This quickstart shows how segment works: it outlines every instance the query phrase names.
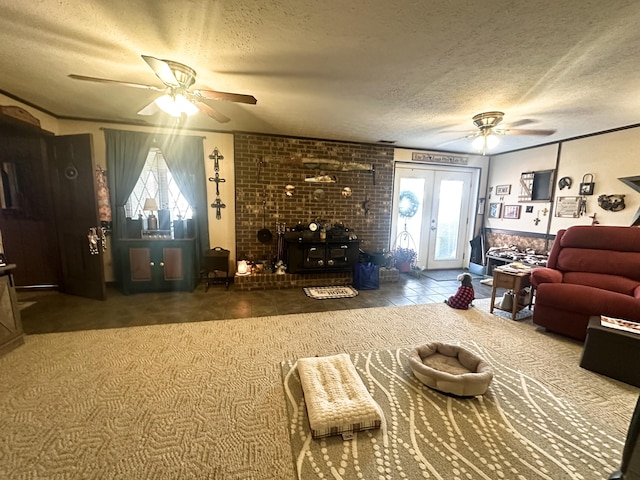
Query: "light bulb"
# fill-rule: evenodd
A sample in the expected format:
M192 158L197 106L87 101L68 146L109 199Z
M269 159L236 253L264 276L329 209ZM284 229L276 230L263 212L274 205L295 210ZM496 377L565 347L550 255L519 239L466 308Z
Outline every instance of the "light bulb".
M175 102L179 109L181 113L184 112L187 116L191 116L198 112L197 106L186 98L183 94L177 94L175 98Z
M478 136L472 141L472 146L475 150L480 151L484 154L488 150L494 148L499 144L500 140L498 136L494 134L491 133Z
M180 117L184 113L189 116L190 116L198 112L198 108L183 95L181 94L177 94L173 96L169 94L165 94L155 100L156 105L171 116Z
M496 147L500 142L500 140L498 136L493 134L490 134L484 138L486 138L486 143L487 149L491 149Z

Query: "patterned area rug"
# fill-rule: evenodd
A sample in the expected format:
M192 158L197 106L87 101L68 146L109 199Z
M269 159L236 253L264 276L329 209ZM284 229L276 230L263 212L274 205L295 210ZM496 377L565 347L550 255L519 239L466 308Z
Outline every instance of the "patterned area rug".
M558 432L567 422L553 425L559 409L588 426L577 441L590 437L596 425L606 425L591 448L590 466L598 464L604 443L611 445L609 462L584 480L607 478L620 459L621 448L638 395L638 389L578 367L583 344L544 332L527 322L513 322L474 308L460 311L441 303L401 307L367 308L286 315L47 334L27 335L25 344L0 357L0 476L1 480L50 479L133 479L292 480L296 478L290 431L291 419L283 389L281 361L328 354L403 350L432 341L469 344L498 365L499 375L490 387L491 395L464 404L425 392L423 400L413 406L413 422L423 423L405 438L407 409L387 415L387 431L409 443L378 443L377 457L364 455L376 447L368 437L356 445L362 449L361 461L378 461L381 468L394 468L397 454L404 469L414 468L404 460L419 441L434 448L415 452L435 463L434 457L450 458L452 468L472 470L465 462L472 447L474 459L523 471L527 468L520 462L522 447L505 443L514 439L512 433L499 431L508 421L537 440L528 446L535 452L545 433L549 439L540 452L540 475L527 475L526 480L572 479L567 473L555 477L541 473L552 462L542 454L553 440L561 457L567 450L566 440L578 428L570 424L567 435ZM403 406L421 390L395 366L393 381L383 379L392 373L381 369L390 361L371 353L371 369L381 385L370 384L378 398L387 384L389 398L402 398ZM525 405L539 426L525 421L515 410L515 405ZM498 474L479 475L474 472L457 478L499 479ZM481 425L492 435L480 438L470 426ZM325 459L313 453L320 473L326 471ZM416 478L438 478L425 469ZM345 462L352 466L354 451L349 449ZM497 418L498 411L508 412L513 417ZM210 299L201 308L217 308ZM403 479L395 474L372 477ZM366 366L365 357L360 357L358 367ZM513 378L521 378L521 385L513 385ZM508 397L513 404L496 402ZM503 480L517 479L506 472ZM617 442L608 442L613 431ZM341 469L341 456L334 466Z
M358 291L354 288L350 286L324 286L320 287L304 287L303 290L307 296L316 299L326 299L349 298L354 297L358 295Z
M499 352L481 347L473 342L463 342L463 346L488 361L494 370L494 378L486 395L470 398L449 396L426 387L412 374L407 358L410 349L384 350L351 355L352 360L369 391L384 413L382 429L356 433L353 439L345 440L338 436L316 440L311 439L304 399L294 359L283 362L282 369L295 468L299 480L325 478L348 479L370 478L499 479L582 479L604 478L601 472L614 471L615 460L611 454L621 448L620 440L579 411L568 401L554 394L541 383L513 367Z

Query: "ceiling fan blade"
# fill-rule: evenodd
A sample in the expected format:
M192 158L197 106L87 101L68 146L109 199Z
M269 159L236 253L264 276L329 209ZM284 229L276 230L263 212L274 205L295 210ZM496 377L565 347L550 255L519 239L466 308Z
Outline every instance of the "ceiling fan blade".
M115 84L126 86L156 91L160 92L165 90L165 88L161 88L149 85L127 82L94 77L85 76L73 74L69 74L68 76L73 79L87 81L102 83Z
M212 118L221 123L227 123L231 119L222 114L203 102L195 101L194 103L200 110L208 115Z
M257 103L257 99L251 95L242 94L234 93L222 92L210 90L195 90L191 93L195 96L212 100L218 100L229 101L238 103L242 103L254 105Z
M508 124L509 127L519 127L527 124L534 123L535 123L535 120L529 119L522 119Z
M444 146L453 143L457 142L478 136L478 134L474 133L470 133L470 134L452 139L438 144L438 147Z
M505 132L510 135L521 135L544 136L548 136L556 133L556 130L534 129L526 130L528 129L506 129Z
M146 116L153 115L159 112L160 110L155 101L153 101L136 113L139 115L144 115Z
M152 69L159 79L168 86L175 88L180 87L180 84L177 79L172 69L166 61L150 56L145 55L141 55L142 57Z

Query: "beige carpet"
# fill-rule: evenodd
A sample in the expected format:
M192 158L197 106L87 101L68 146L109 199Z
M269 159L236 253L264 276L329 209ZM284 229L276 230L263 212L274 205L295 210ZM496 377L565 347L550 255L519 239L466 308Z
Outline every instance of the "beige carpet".
M28 336L25 345L0 358L0 478L6 479L179 479L295 479L280 367L285 359L345 352L351 353L408 347L434 340L471 341L500 353L512 367L540 382L553 394L569 402L591 422L604 426L619 443L623 439L639 390L579 368L581 344L540 332L528 323L509 321L474 309L467 311L453 310L443 303L405 307L368 309L295 315Z

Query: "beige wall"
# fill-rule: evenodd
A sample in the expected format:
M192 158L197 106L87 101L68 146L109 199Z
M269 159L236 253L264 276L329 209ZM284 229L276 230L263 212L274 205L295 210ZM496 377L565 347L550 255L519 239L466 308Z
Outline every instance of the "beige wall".
M518 204L519 180L521 172L556 168L556 158L558 158L557 169L555 176L555 193L551 202L524 202L520 220L496 219L486 219L486 227L532 233L549 233L553 235L559 230L574 225L591 225L594 213L599 224L629 226L640 206L640 195L617 178L640 175L640 162L637 151L640 143L640 128L631 128L507 154L492 156L489 180L489 188L494 187L489 202L501 202L508 204ZM557 198L579 196L579 185L587 172L594 175L595 187L593 195L587 197L587 214L577 218L555 217ZM600 194L625 194L626 208L619 212L609 212L599 207L597 200ZM502 200L494 194L496 185L512 184L511 194L506 196ZM557 184L559 179L566 176L572 179L571 189L559 189ZM534 205L533 215L524 213L524 205ZM539 210L541 221L536 227L533 221ZM546 216L541 215L545 207L551 212Z
M546 234L548 229L551 210L551 202L519 202L517 197L521 194L520 179L522 172L537 171L555 169L558 146L555 144L491 157L485 213L485 227L493 229L499 229ZM488 218L489 203L502 203L503 210L505 205L521 205L520 219ZM510 193L505 195L496 195L496 186L503 186L510 185ZM532 206L534 212L526 213L526 206ZM540 222L536 225L534 220L540 217Z
M602 225L629 226L640 206L640 194L622 182L618 178L640 175L640 156L638 152L640 144L640 128L633 128L562 143L561 154L557 178L568 176L572 178L574 184L569 192L566 188L557 192L557 195L578 195L578 189L584 173L593 173L595 184L594 195L587 197L587 215L577 219L552 217L550 232L555 234L558 230L576 224L587 225L591 224L590 216L596 213L596 218ZM597 200L600 194L625 194L626 209L618 212L605 211L599 206Z

